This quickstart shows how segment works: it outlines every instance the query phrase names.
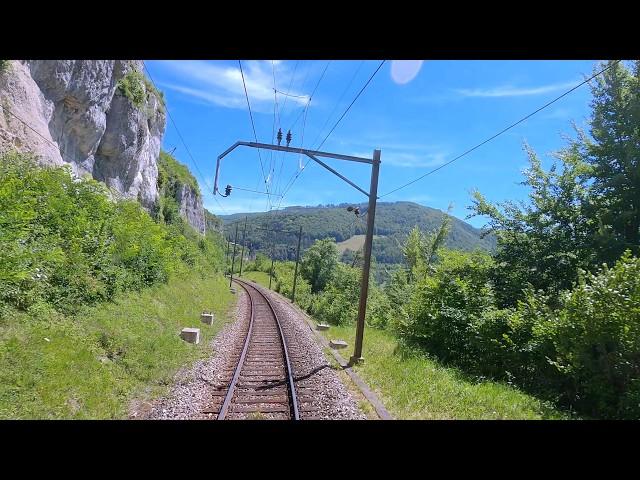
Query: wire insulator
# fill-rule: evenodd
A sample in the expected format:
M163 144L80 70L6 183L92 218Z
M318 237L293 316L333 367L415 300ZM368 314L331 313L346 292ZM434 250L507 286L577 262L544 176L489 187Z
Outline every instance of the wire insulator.
M286 137L287 144L287 148L288 147L291 141L292 137L291 131L289 130Z
M277 134L277 135L278 146L280 146L283 135L280 127Z

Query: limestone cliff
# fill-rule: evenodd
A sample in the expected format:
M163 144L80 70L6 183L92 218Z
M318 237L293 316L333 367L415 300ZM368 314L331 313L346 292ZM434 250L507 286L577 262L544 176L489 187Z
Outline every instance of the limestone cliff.
M101 181L126 198L138 199L146 209L152 209L158 201L158 158L166 124L166 114L161 95L142 75L143 66L141 61L129 60L16 60L6 62L0 76L0 149L12 148L35 154L43 165L69 165L76 176L88 174ZM197 211L203 211L200 196L185 194L179 209L196 229L203 232L204 214L197 215ZM119 83L131 79L134 95L124 90Z

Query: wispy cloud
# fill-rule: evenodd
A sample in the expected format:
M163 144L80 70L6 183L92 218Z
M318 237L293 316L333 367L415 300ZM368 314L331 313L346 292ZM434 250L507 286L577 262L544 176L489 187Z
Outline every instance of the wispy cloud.
M517 87L510 85L506 85L489 88L463 89L454 89L456 93L464 97L504 97L527 96L538 95L566 89L573 87L579 83L579 81L566 82L535 87Z
M227 215L237 213L242 213L261 212L265 211L265 203L263 202L252 201L249 199L243 199L239 200L226 200L220 203L224 206L224 211L217 203L205 201L204 208L217 215ZM296 204L284 200L280 206L280 209Z
M422 168L438 166L444 163L447 159L449 153L441 147L432 145L420 144L413 144L393 143L381 143L376 147L382 149L382 155L381 159L383 164L397 167L412 168ZM355 156L366 157L371 157L372 152L359 151L351 154Z
M179 80L163 80L159 82L163 87L214 105L229 108L246 108L246 103L240 67L219 64L206 61L178 60L157 61L156 63L168 72L169 76ZM272 113L274 99L272 66L271 61L244 61L243 69L247 91L252 107L256 112ZM289 85L292 75L291 71L286 62L274 61L278 83L276 87L281 90L281 85ZM288 105L297 106L306 105L309 96L298 90L294 86L289 93L293 95L288 98Z

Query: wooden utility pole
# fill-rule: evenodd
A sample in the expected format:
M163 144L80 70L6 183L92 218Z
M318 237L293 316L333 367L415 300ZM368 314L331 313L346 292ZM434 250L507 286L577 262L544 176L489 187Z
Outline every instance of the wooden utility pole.
M273 244L272 247L271 255L272 259L271 266L269 282L269 289L271 289L272 280L273 276L274 264L274 254L275 244Z
M372 246L375 216L380 160L381 150L374 150L369 197L369 205L367 213L367 229L364 248L364 264L361 283L361 291L356 331L356 335L354 353L350 360L350 364L358 363L363 361L362 352L363 336L364 330L370 271Z
M238 224L236 224L235 238L234 243L233 253L231 270L230 275L230 282L229 286L231 287L233 278L233 274L235 258L237 242L238 230Z
M245 222L243 231L242 246L242 251L240 261L240 268L238 277L242 275L242 268L244 255L245 245L245 239L247 224L247 217L248 219L247 215L245 218Z
M298 240L296 254L296 259L294 275L293 281L293 285L291 301L293 303L295 303L295 296L297 277L298 267L299 261L299 257L301 241L302 230L302 226L300 226L298 237Z
M226 253L225 258L225 269L228 262L229 253L230 243L230 238L228 238L227 245Z

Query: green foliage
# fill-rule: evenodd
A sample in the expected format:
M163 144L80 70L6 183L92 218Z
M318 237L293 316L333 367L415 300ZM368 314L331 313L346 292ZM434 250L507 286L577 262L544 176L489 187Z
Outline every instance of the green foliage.
M611 418L640 419L640 259L632 257L628 250L611 270L605 266L596 274L586 273L574 290L563 292L560 299L561 307L546 318L538 328L536 335L549 339L556 348L552 363L558 370L566 388L566 401L591 414Z
M111 202L104 185L88 177L74 182L67 168L39 168L29 156L14 153L0 154L0 235L0 308L12 307L29 311L48 305L65 312L72 312L81 306L111 299L117 292L141 288L166 281L171 273L190 268L219 268L222 250L210 240L199 242L199 237L189 226L159 225L134 201Z
M293 291L293 281L295 269L295 262L278 262L274 264L275 290L290 299ZM304 310L310 307L312 300L311 286L301 275L299 270L296 282L296 301ZM267 272L270 270L267 267ZM270 268L270 260L269 265Z
M592 116L590 121L592 141L585 139L581 143L581 154L585 162L592 167L591 176L593 181L590 187L592 198L589 215L598 219L598 230L595 234L598 245L598 261L610 264L620 256L624 250L629 249L635 256L640 254L640 170L640 61L636 60L632 69L627 68L623 63L619 63L608 70L601 76L597 77L592 85Z
M353 367L369 386L376 391L384 405L395 418L404 420L415 419L435 420L440 419L511 419L515 420L536 419L562 419L568 416L551 408L548 403L506 384L485 379L479 381L461 373L459 369L443 366L418 349L410 349L399 343L390 332L379 329L366 329L364 338L363 349L364 363ZM328 339L341 338L354 345L355 329L351 326L332 326L330 330L321 333Z
M136 70L131 70L119 80L117 86L121 93L127 98L138 108L142 108L146 102L146 92L144 79L144 75L140 72Z
M336 325L353 324L357 318L358 306L358 302L360 291L360 270L341 263L335 263L329 280L321 294L315 298L311 308L311 313L320 320Z
M147 104L147 99L149 94L153 95L157 98L159 107L163 113L165 108L164 103L164 96L146 77L142 72L133 69L128 72L118 81L117 86L120 92L127 98L140 110Z
M253 261L252 269L256 271L264 272L268 273L270 269L270 260L265 254L258 253L256 256L254 263Z
M468 363L472 354L469 343L472 320L481 315L483 311L492 305L493 292L487 281L492 259L485 253L468 253L453 251L441 251L441 262L436 267L435 272L421 280L415 285L415 291L407 308L409 314L408 319L399 321L396 327L401 337L407 338L425 348L431 353L446 361L453 359L462 364Z
M199 196L201 195L199 185L196 179L191 173L186 165L182 164L171 155L165 151L161 151L158 161L158 188L167 196L175 198L182 186L187 186Z
M308 249L305 252L300 263L301 276L311 284L312 292L316 293L324 288L331 278L338 262L337 257L337 248L334 241L327 237L326 239L318 240Z
M6 72L8 69L10 64L10 60L0 60L0 74Z

